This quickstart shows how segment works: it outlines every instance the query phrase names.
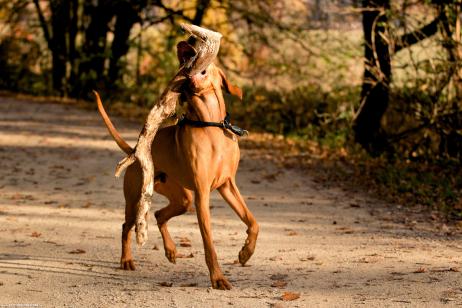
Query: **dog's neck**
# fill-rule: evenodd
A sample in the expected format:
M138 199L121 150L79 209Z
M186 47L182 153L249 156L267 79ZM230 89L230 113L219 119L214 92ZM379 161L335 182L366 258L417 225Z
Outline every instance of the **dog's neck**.
M193 120L209 122L222 122L226 114L226 108L220 84L214 82L211 86L199 91L187 91L186 94L187 107L185 115L186 118Z

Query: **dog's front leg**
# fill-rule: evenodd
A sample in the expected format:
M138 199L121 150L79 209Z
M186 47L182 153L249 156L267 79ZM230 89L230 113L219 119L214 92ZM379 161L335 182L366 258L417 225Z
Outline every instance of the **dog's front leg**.
M219 266L215 249L214 250L211 228L209 203L210 193L209 187L204 189L198 189L195 193L195 203L199 226L204 246L206 264L207 264L209 270L212 287L216 289L228 290L232 288L231 284L229 282L224 276Z

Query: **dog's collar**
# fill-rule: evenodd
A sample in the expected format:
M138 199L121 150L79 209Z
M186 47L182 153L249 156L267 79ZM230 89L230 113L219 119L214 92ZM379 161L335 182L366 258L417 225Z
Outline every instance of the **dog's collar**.
M181 126L188 125L195 127L218 127L230 130L233 133L239 136L246 136L248 135L248 131L241 128L230 123L230 117L229 113L225 113L227 114L222 122L216 122L198 121L189 119L183 116L180 120L177 125Z

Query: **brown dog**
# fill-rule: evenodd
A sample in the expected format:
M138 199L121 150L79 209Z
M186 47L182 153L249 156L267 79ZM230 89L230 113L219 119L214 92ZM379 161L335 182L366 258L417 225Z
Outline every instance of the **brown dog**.
M218 289L230 289L231 285L224 276L217 261L217 257L213 244L210 219L209 197L211 191L216 189L247 226L247 238L239 254L239 261L243 266L254 253L259 227L254 217L247 207L236 185L235 178L240 156L237 138L233 133L226 129L218 127L195 127L188 125L174 125L159 130L152 144L152 153L155 169L155 191L167 197L169 201L169 205L154 213L162 236L166 256L170 262L176 263L176 248L167 228L167 223L170 218L185 213L192 203L194 194L194 202L204 246L206 263L209 269L212 286ZM211 122L222 122L226 115L225 104L221 88L243 99L240 89L230 84L220 69L211 63L206 70L190 77L187 86L182 91L183 99L188 103L185 117L191 120ZM125 221L123 225L121 267L127 270L135 270L134 262L131 252L131 231L135 223L136 213L136 206L140 198L142 179L140 166L138 162L127 168L124 179L124 194L126 202ZM98 109L110 133L124 153L130 154L134 151L122 138L112 124L104 109L100 99L97 94ZM180 62L184 58L178 49Z

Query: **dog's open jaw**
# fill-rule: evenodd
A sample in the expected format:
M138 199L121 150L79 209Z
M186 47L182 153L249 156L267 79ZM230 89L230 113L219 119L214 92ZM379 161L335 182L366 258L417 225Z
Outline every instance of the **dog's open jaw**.
M182 28L192 36L195 41L195 45L190 49L196 52L185 60L180 67L179 71L169 83L157 102L149 113L139 137L133 153L130 154L118 164L115 173L117 177L129 166L138 160L142 169L143 181L140 199L138 205L135 228L137 244L141 246L147 241L147 222L146 218L150 208L154 187L153 188L154 168L151 153L151 146L157 132L163 121L169 117L175 110L179 98L181 86L185 83L187 76L191 76L205 70L213 61L217 56L220 44L221 34L210 30L193 25L182 24Z

